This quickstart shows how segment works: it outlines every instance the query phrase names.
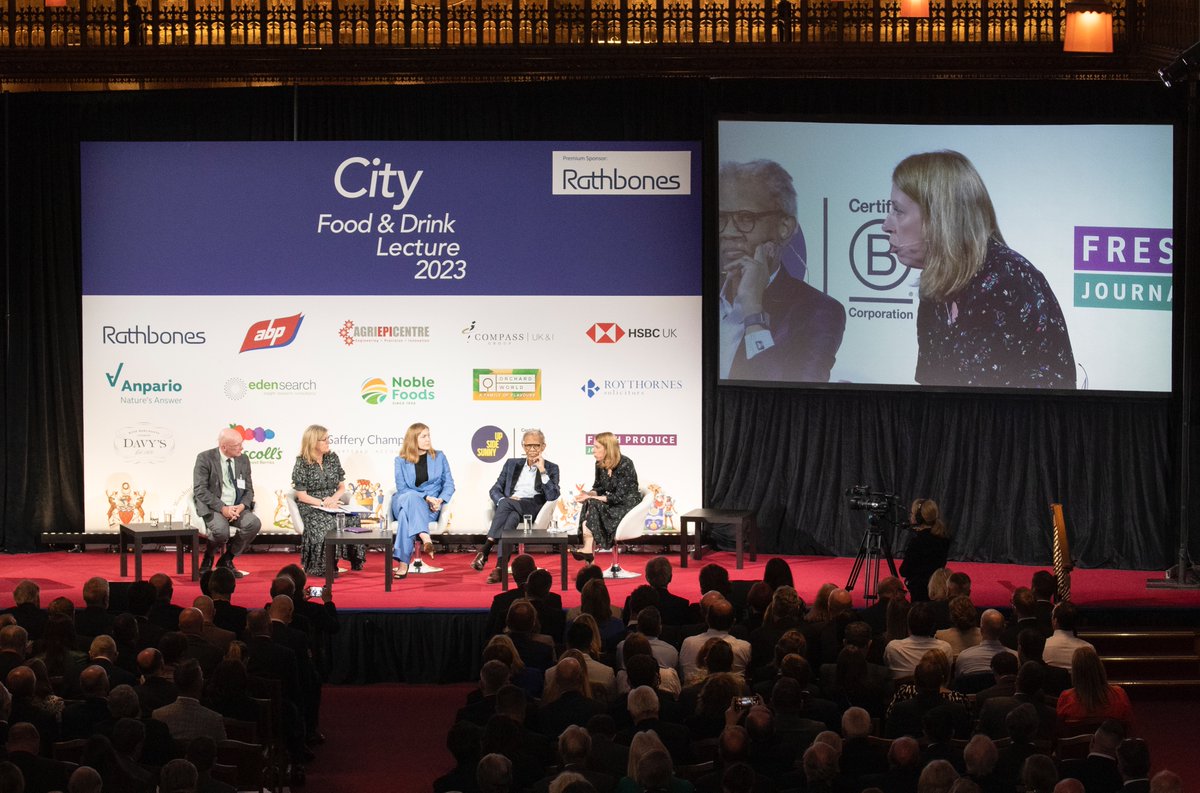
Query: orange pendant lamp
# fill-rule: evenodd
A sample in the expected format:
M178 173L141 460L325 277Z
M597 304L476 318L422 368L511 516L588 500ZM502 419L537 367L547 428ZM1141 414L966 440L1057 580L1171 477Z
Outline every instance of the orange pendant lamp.
M900 0L900 7L899 16L903 18L928 18L930 14L929 0Z
M1112 31L1113 17L1112 7L1102 0L1074 0L1066 4L1066 29L1064 39L1064 51L1082 53L1113 53L1113 35Z

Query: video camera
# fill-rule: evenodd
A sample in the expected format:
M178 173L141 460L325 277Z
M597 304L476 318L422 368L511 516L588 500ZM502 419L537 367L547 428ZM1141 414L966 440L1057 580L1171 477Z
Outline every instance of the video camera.
M857 485L847 489L845 494L849 500L849 506L851 510L863 510L881 514L891 508L899 505L899 498L893 494L882 492L873 492L868 485Z

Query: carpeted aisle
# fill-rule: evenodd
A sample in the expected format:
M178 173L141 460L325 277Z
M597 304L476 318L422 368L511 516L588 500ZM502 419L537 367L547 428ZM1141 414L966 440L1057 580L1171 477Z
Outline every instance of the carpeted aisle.
M371 686L325 686L320 722L327 743L316 748L317 760L309 766L307 787L299 789L321 793L336 791L357 791L361 793L418 793L431 790L433 781L453 767L452 759L445 747L445 739L457 711L473 686L469 684L441 685L403 685L386 684Z

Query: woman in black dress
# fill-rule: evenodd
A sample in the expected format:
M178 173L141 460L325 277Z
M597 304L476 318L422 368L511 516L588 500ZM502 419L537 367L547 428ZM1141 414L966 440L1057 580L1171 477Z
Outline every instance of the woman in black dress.
M636 472L631 459L621 454L617 439L612 433L604 432L595 436L593 456L596 460L595 479L592 490L578 494L575 501L581 502L580 524L583 548L571 552L575 560L593 562L596 543L602 548L611 548L621 519L642 500Z
M303 433L300 454L296 460L292 475L292 481L301 518L304 524L301 551L303 569L310 579L323 578L325 574L324 547L324 536L336 526L335 514L323 511L321 507L332 509L341 506L341 498L346 489L345 472L336 453L330 451L328 429L319 425L311 425ZM349 559L353 570L361 570L365 561L365 547L360 545L338 545L338 557ZM346 515L347 525L358 525L357 515Z
M950 541L947 528L941 520L937 503L930 499L917 499L912 505L911 522L914 533L907 546L904 558L899 569L900 574L905 580L913 602L929 600L928 589L929 580L935 571L946 566Z

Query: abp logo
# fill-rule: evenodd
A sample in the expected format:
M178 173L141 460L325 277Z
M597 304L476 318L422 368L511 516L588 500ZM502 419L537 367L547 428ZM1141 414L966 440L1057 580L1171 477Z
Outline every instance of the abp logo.
M616 343L626 335L624 330L617 323L595 323L586 331L586 335L596 343Z
M370 378L363 383L360 391L360 395L364 402L371 405L381 405L387 398L389 389L387 383L381 378Z
M295 339L303 319L303 314L299 313L292 316L259 321L251 325L248 329L239 353L254 350L278 348L290 345Z

